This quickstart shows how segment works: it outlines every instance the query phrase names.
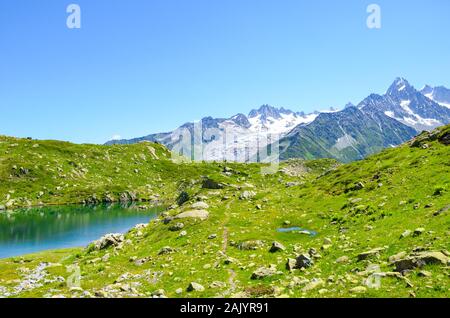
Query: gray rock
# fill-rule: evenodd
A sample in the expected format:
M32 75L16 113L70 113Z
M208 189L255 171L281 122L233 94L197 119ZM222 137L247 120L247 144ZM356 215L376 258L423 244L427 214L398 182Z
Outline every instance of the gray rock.
M339 264L348 263L350 259L349 258L348 256L342 256L338 258L337 258L335 262Z
M209 178L207 178L203 180L202 184L202 188L207 189L222 189L224 188L224 184L217 182Z
M240 200L248 200L256 196L256 193L253 191L249 191L245 190L247 191L242 192L239 197Z
M406 257L407 255L408 254L404 251L402 251L398 253L389 257L388 261L390 262L388 263L393 263L397 261Z
M112 234L107 234L98 240L94 242L93 242L95 251L96 250L100 250L105 249L111 246L117 246L124 241L124 235L120 233L110 233Z
M251 241L246 241L242 242L237 245L238 249L243 250L256 250L263 246L264 243L260 240L249 240Z
M309 254L300 254L296 259L296 263L295 268L300 268L298 269L304 268L308 268L312 266L313 266L314 262L312 258L311 258Z
M400 238L404 238L410 236L412 232L410 230L406 230L401 234Z
M158 255L162 255L169 254L174 252L174 249L169 246L164 246L166 247L161 248L159 252L158 251Z
M295 260L297 259L289 258L288 257L286 264L286 269L290 271L293 271L295 269L297 261Z
M317 288L324 285L326 283L320 278L314 278L301 290L304 292L306 292Z
M206 220L209 216L209 212L205 210L191 210L179 214L174 217L174 219L175 219L194 218L202 220Z
M411 270L415 268L420 267L431 264L444 265L449 265L449 259L446 255L441 252L433 251L423 251L425 252L420 252L412 254L408 257L398 260L394 262L395 267L395 271L402 272L407 270Z
M374 249L360 253L357 257L359 262L360 261L368 259L379 256L380 252L384 250L384 248L374 248Z
M349 291L352 293L363 293L367 291L367 288L363 286L356 286L358 287L351 288Z
M165 295L165 291L163 289L159 289L157 290L153 292L152 292L151 296L156 297L164 297Z
M274 241L272 244L271 249L270 247L270 252L272 253L280 251L284 251L285 250L285 246L278 242Z
M415 229L413 233L413 236L418 236L424 233L422 232L425 232L425 229L421 227L416 229Z
M210 206L206 203L201 201L199 202L197 202L191 205L191 208L195 210L202 209L208 209L209 207Z
M188 287L187 290L187 291L191 292L194 291L201 292L205 290L204 286L203 286L200 284L195 282L191 282Z
M184 228L184 224L179 222L180 223L177 223L173 225L172 224L169 228L170 231L178 231Z
M272 264L268 267L261 267L255 270L252 274L251 278L252 280L263 279L263 278L275 275L277 272L276 266Z
M217 234L212 234L208 236L208 239L213 239L217 238Z

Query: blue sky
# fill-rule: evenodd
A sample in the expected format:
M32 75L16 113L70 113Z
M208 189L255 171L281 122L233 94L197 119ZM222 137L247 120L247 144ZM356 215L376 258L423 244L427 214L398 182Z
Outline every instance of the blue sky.
M265 104L305 111L343 106L349 101L356 103L372 92L383 93L396 76L403 76L418 88L425 84L450 86L450 43L448 39L450 28L450 0L327 1L277 0L41 0L1 0L0 8L0 134L48 139L101 143L116 135L129 138L172 129L187 121L197 120L204 116L227 117ZM366 28L366 8L371 3L379 4L382 11L382 29L376 30ZM81 6L81 30L71 30L66 27L66 8L72 2Z

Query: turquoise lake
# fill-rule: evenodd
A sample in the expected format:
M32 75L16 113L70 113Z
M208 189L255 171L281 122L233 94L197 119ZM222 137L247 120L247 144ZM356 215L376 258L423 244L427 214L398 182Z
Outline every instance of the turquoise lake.
M51 249L55 249L86 246L93 241L108 233L124 233L139 223L147 223L158 215L162 208L157 207L146 210L141 210L118 204L114 205L78 206L59 206L21 209L10 212L0 212L0 258L4 258L28 254Z

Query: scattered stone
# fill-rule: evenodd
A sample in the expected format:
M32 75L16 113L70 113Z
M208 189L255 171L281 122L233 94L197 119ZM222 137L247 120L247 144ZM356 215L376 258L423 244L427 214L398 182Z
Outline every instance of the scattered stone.
M253 191L245 191L241 193L239 197L240 200L248 200L256 196L256 193Z
M169 230L172 231L178 231L184 228L184 224L179 222L180 223L177 223L169 227Z
M209 240L217 238L217 234L212 234L208 236L208 239L211 239Z
M136 259L134 260L134 264L137 266L141 266L148 262L153 258L150 257L146 257L141 259Z
M166 298L164 289L159 289L157 290L153 292L152 292L151 296L155 298L155 297L158 298Z
M184 204L185 203L190 200L190 196L186 191L182 191L179 195L176 200L176 203L180 206Z
M94 249L96 250L100 250L105 249L111 246L117 246L124 241L124 235L120 233L117 233L113 234L107 234L98 240L94 242L93 243Z
M181 288L179 288L175 290L176 295L177 294L181 294L183 291L183 289Z
M413 236L418 236L424 233L422 232L425 232L425 229L423 228L418 228L414 230Z
M406 230L401 234L400 238L404 238L410 236L412 232L410 230Z
M263 246L264 243L262 241L258 240L253 240L249 241L245 241L238 244L238 249L243 250L256 250Z
M438 216L450 210L450 204L441 209L433 213L433 216Z
M174 217L174 219L192 218L196 218L202 220L206 220L209 216L209 212L205 210L190 210L192 211L187 211L179 214Z
M297 259L289 258L288 257L286 264L286 269L290 271L293 271L295 269L297 261L295 260Z
M272 253L280 251L284 251L285 250L285 246L278 242L274 241L272 244L271 249L270 247L270 252Z
M204 291L206 289L200 284L195 282L191 282L188 287L187 290L189 292L195 291L200 292Z
M374 249L360 253L357 257L359 262L360 261L365 260L370 258L377 257L379 256L380 252L384 250L384 248L374 248Z
M5 205L0 205L0 211L2 211L6 210L6 209Z
M289 225L292 223L288 220L285 220L283 223L283 225Z
M358 287L351 288L349 291L349 292L354 293L363 293L367 291L367 288L363 286L356 286Z
M301 290L304 292L306 292L315 289L324 285L326 283L320 278L314 278Z
M331 245L332 244L332 240L329 238L324 238L323 243L325 245Z
M110 254L108 253L107 253L101 258L102 262L108 262L110 258Z
M335 262L339 264L348 263L350 259L349 258L348 256L342 256L338 258L337 258Z
M300 254L296 259L296 263L294 268L298 268L299 269L304 268L308 268L312 266L313 266L314 262L310 256L309 254Z
M209 286L209 288L214 289L224 288L226 287L226 283L218 281L216 281L212 282Z
M207 203L200 201L198 202L197 202L191 205L191 208L195 210L209 209L209 205Z
M205 178L202 183L202 188L207 189L222 189L224 188L224 184L217 182L209 178Z
M182 231L179 233L179 237L183 237L187 235L187 232L186 231Z
M273 265L273 264L268 267L261 267L256 270L252 273L251 279L253 280L262 279L266 277L272 276L278 273L275 265Z
M398 253L389 257L388 259L389 263L393 263L399 260L404 258L405 256L406 258L407 253L404 251L402 251Z
M162 255L169 254L174 252L174 249L168 246L161 248L158 254L158 255Z
M417 275L420 277L431 277L432 275L432 273L428 271L424 270L420 271L419 271Z
M402 272L407 270L411 270L418 267L423 267L421 266L432 264L445 265L449 266L449 259L446 255L441 252L431 251L424 251L422 252L418 252L411 255L403 259L398 260L394 262L395 267L395 271Z

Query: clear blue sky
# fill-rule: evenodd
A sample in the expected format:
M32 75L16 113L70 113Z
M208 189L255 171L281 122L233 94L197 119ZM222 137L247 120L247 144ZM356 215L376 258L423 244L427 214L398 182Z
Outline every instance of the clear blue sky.
M370 0L320 1L284 0L127 0L1 0L0 5L0 134L100 143L117 134L125 138L140 136L155 132L168 131L187 121L197 120L204 116L227 117L239 112L246 113L264 103L305 111L341 106L350 101L356 103L372 92L383 93L396 76L405 77L418 88L425 84L450 86L450 0ZM379 31L366 28L366 6L371 3L380 4L382 11L382 27ZM66 6L75 2L81 6L82 29L72 31L66 27Z

